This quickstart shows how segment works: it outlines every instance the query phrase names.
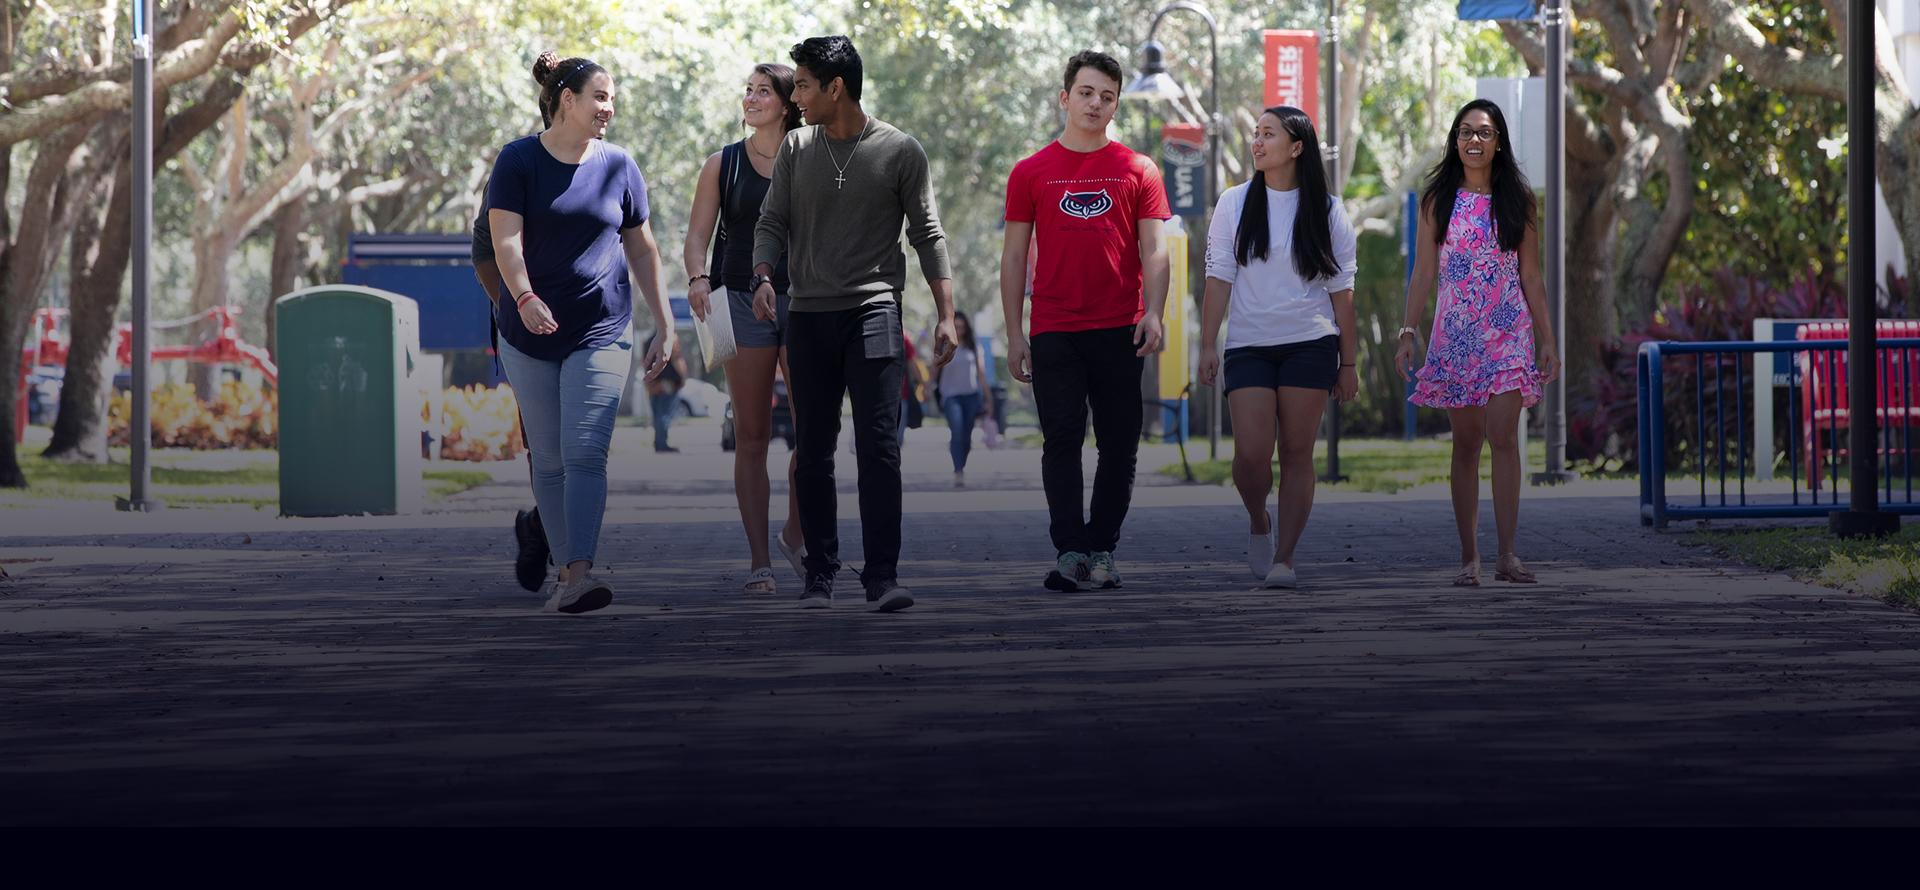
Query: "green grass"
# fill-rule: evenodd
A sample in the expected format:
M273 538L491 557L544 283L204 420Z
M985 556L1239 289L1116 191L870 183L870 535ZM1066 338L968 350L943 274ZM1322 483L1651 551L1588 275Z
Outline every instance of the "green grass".
M1693 533L1687 543L1711 548L1714 552L1767 570L1784 572L1819 584L1866 593L1909 608L1920 607L1920 524L1908 523L1896 535L1881 539L1840 539L1822 527L1801 527L1702 531Z
M278 453L274 451L193 451L178 449L158 449L152 452L151 495L172 507L244 507L275 512L278 506ZM21 467L30 485L27 489L0 489L0 508L28 509L52 501L110 503L129 494L130 449L111 448L109 464L81 464L50 461L40 456L46 433L36 429L19 451ZM434 469L422 473L429 499L443 499L491 481L491 475L478 469Z
M1451 461L1451 442L1432 439L1418 439L1410 442L1396 439L1342 439L1340 469L1347 480L1338 487L1369 492L1392 494L1407 488L1449 481ZM1205 460L1206 444L1205 440L1190 440L1186 446L1196 482L1225 485L1231 481L1231 459ZM1530 438L1527 444L1529 470L1544 466L1545 444L1540 438ZM1315 448L1316 476L1324 475L1326 467L1326 442L1320 441ZM1161 474L1184 479L1180 463L1174 463L1160 469ZM1491 461L1483 455L1481 469L1482 479L1491 479ZM1221 454L1230 454L1231 439L1221 442Z

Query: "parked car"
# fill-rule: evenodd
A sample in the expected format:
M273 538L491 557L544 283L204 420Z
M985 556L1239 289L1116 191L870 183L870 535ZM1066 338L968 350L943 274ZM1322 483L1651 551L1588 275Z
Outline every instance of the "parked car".
M681 413L687 416L696 417L722 416L729 401L728 395L712 384L704 380L694 378L684 381L677 395Z
M775 379L771 423L773 437L784 441L790 451L795 448L796 441L789 394L784 380ZM722 450L732 451L736 448L735 415L730 401L726 406L722 428Z

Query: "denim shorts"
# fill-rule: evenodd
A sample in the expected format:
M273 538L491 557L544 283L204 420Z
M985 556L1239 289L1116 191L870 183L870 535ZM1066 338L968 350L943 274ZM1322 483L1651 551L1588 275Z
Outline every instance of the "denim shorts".
M758 319L753 311L753 292L729 288L725 291L737 346L744 348L779 347L783 342L783 333L787 329L790 301L788 294L777 294L776 299L776 320L771 322Z
M1225 392L1247 387L1270 389L1284 387L1331 391L1337 383L1340 363L1338 334L1308 341L1277 345L1236 347L1226 351L1224 358Z

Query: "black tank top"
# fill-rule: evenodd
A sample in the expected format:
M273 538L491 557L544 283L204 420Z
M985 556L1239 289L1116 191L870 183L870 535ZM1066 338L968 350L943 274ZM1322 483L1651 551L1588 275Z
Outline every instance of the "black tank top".
M750 291L753 275L754 230L772 181L756 172L748 157L746 143L742 141L726 146L722 151L720 175L722 194L710 275L728 289ZM783 252L772 274L776 293L787 293L789 284L787 262Z

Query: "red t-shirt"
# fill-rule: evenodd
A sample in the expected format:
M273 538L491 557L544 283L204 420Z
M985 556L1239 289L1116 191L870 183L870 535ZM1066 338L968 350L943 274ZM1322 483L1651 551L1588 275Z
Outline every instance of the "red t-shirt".
M1033 223L1037 242L1030 327L1033 334L1121 327L1136 323L1143 314L1142 293L1143 276L1138 247L1138 220L1172 217L1160 172L1153 160L1114 141L1096 152L1075 152L1055 142L1017 164L1009 176L1005 220Z

